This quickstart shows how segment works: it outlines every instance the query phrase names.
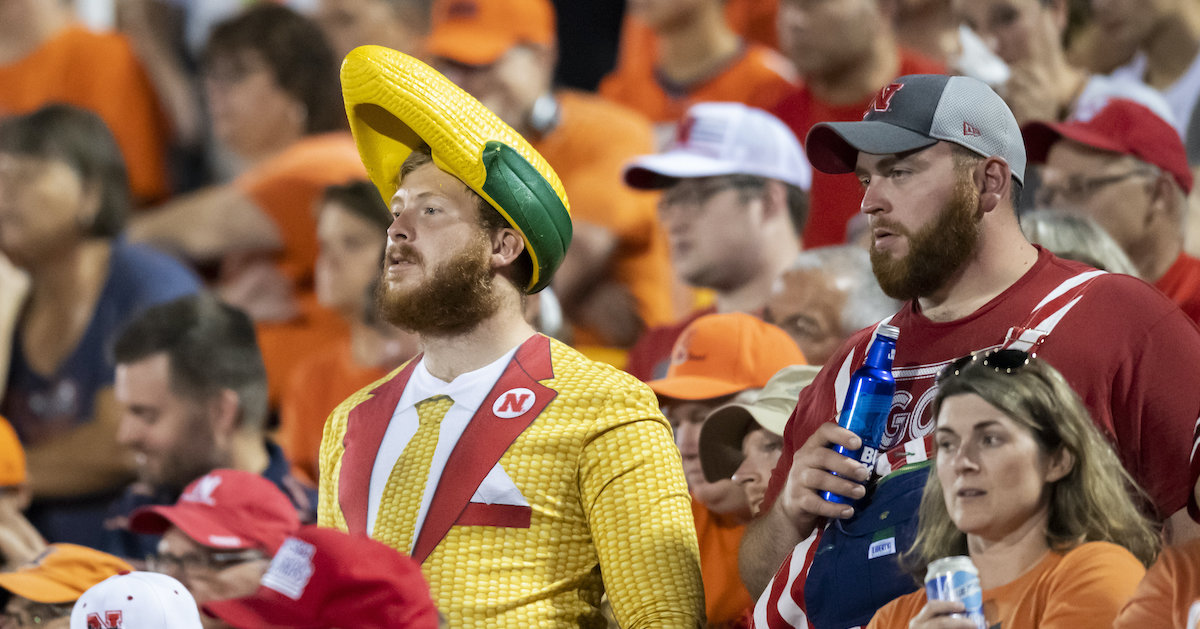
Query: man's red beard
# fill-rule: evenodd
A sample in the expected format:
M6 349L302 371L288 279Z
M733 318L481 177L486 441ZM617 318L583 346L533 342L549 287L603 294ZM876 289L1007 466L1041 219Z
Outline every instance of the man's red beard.
M436 268L431 275L411 289L389 289L385 278L381 280L376 291L376 304L381 317L395 326L421 335L450 336L468 332L499 310L499 298L492 289L494 273L490 265L490 241L483 235ZM424 269L423 257L409 245L401 244L398 251L402 258Z
M910 233L898 224L880 221L871 225L885 228L908 239L908 254L897 260L886 252L876 250L873 245L870 252L873 271L883 292L894 299L908 300L931 295L943 287L946 283L977 250L979 238L979 199L975 194L969 177L960 174L951 197L933 221L914 233Z

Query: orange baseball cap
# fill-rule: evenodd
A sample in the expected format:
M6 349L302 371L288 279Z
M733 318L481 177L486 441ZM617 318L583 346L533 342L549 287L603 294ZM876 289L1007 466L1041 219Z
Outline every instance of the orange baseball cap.
M26 462L24 450L12 426L4 417L0 415L0 487L18 485L23 484L26 480Z
M665 378L647 382L658 396L684 400L698 400L715 398L754 388L762 388L773 375L786 366L807 363L802 351L786 332L751 315L743 313L710 314L699 318L686 327L673 347L670 364Z
M445 58L458 63L475 66L492 64L513 46L524 44L553 45L556 39L555 13L550 0L437 0L433 6L431 31L426 41L427 52L432 56Z
M73 602L94 585L114 575L133 570L131 565L118 557L86 547L72 544L60 543L49 545L40 555L14 572L0 573L0 587L16 595L35 602L51 604Z

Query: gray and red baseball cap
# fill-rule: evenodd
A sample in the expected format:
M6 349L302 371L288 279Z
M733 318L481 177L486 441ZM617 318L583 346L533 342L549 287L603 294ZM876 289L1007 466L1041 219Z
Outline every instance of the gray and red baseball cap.
M1000 96L983 82L970 77L938 75L906 75L895 79L876 94L861 121L819 123L810 130L805 143L807 156L813 167L827 174L853 173L859 152L878 155L897 154L929 147L941 140L954 143L985 157L1000 157L1006 161L1014 178L1023 184L1026 164L1026 155L1020 128L1010 109Z

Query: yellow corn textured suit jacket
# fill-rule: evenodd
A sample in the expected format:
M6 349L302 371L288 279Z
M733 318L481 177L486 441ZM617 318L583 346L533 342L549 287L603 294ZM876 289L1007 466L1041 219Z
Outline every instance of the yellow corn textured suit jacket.
M454 447L438 485L412 550L450 627L553 627L604 626L598 610L602 592L606 589L621 627L695 627L703 622L703 599L696 537L678 450L650 389L623 371L592 361L559 342L537 334L521 345ZM388 424L415 365L416 359L347 399L328 418L321 447L319 524L366 535L369 484L373 465ZM498 505L470 502L481 482L498 462L529 506Z

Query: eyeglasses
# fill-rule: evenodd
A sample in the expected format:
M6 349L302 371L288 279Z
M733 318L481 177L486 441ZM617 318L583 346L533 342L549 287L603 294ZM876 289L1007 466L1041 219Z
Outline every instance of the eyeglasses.
M169 575L174 574L196 575L218 571L239 564L264 558L264 554L256 549L234 552L192 553L184 555L172 555L162 553L146 557L147 568L151 571Z
M694 179L684 179L664 191L660 197L659 204L661 208L671 208L684 205L693 206L701 205L717 194L731 188L741 191L753 191L760 194L765 188L767 182L761 177L746 175L724 175Z
M0 627L32 627L41 626L54 620L69 617L75 602L51 604L30 602L19 609L7 610L0 614Z
M985 367L989 367L998 372L1009 374L1015 373L1035 359L1035 355L1018 349L999 349L986 352L975 352L959 358L948 365L941 371L936 380L940 384L949 378L958 376L970 365L977 363Z
M1101 188L1110 185L1138 176L1154 176L1158 174L1154 171L1145 169L1138 169L1123 173L1105 176L1087 177L1080 175L1073 175L1067 178L1063 184L1057 185L1043 183L1036 194L1036 200L1039 205L1052 206L1055 200L1060 196L1069 202L1076 202L1081 201L1089 197Z

